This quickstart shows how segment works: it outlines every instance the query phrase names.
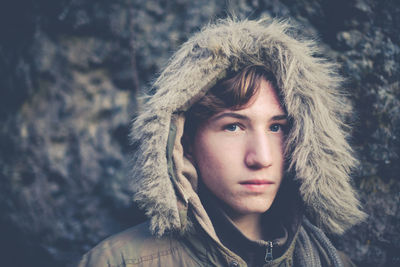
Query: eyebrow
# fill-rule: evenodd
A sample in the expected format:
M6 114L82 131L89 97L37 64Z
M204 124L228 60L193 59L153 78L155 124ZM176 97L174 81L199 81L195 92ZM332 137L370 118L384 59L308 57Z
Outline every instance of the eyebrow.
M212 121L215 121L225 117L231 117L243 120L249 120L249 118L247 116L236 113L230 112L225 112L223 113L218 115L213 118L212 117Z
M273 116L271 120L276 121L283 120L287 120L288 118L288 116L283 114L284 115L279 115Z
M223 113L218 115L211 119L213 121L215 121L225 117L231 117L243 120L249 120L249 118L247 116L240 114L232 112L225 112ZM287 120L288 119L287 115L283 114L281 115L276 115L271 118L271 121Z

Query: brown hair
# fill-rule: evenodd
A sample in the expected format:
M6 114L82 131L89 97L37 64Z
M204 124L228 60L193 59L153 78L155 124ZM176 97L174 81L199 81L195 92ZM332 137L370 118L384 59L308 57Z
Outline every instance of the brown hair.
M237 110L246 105L251 98L258 90L262 78L263 78L270 82L275 89L277 88L276 84L276 80L273 74L262 66L254 65L250 65L238 72L231 75L227 78L220 81L214 86L197 102L186 112L185 133L190 137L194 137L195 134L199 125L214 115L227 108Z

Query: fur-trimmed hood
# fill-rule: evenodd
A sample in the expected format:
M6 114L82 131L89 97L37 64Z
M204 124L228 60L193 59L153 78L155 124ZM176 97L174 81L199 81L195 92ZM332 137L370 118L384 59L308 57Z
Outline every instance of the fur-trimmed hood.
M184 156L180 139L183 133L184 113L191 105L199 99L219 80L225 77L227 72L239 70L250 64L263 65L275 75L279 90L292 125L287 137L286 155L288 155L289 168L300 185L299 190L306 209L306 215L325 231L340 234L353 225L361 221L364 217L349 181L349 174L356 161L346 140L348 127L342 122L346 114L350 109L339 89L342 80L337 74L335 65L317 55L321 53L312 40L301 39L294 28L286 21L267 19L256 21L239 21L228 19L208 26L184 43L171 59L168 65L153 85L156 92L145 104L144 109L134 122L132 127L131 138L137 149L133 158L132 186L134 193L134 200L145 210L150 222L152 232L159 235L172 231L185 231L188 225L186 213L188 209L199 218L200 224L206 227L210 222L197 194L197 177L196 170Z

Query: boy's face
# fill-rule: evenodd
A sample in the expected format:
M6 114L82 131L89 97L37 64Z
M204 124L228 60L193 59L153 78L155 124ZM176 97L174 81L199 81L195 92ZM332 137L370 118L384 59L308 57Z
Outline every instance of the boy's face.
M226 109L215 115L199 126L192 145L191 157L199 172L202 180L205 185L222 203L228 213L235 216L263 213L269 209L277 194L283 175L284 158L283 154L284 130L287 123L286 115L280 104L278 96L270 83L263 79L260 83L260 88L245 107L239 110Z

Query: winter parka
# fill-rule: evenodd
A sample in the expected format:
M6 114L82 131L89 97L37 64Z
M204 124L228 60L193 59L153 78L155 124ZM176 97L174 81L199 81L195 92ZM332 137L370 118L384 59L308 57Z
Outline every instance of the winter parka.
M219 229L229 227L235 232L234 226L218 212L214 212L199 198L199 178L195 167L184 155L181 139L184 131L185 112L221 79L250 65L261 65L273 73L285 109L290 122L290 128L286 137L284 154L288 161L286 173L295 189L295 195L287 195L284 182L276 199L291 199L285 212L280 211L284 218L285 240L277 257L269 257L270 243L259 243L266 248L264 266L344 266L348 264L332 245L324 233L342 234L365 217L349 181L349 175L356 162L347 140L348 126L343 122L347 114L351 110L340 88L342 80L337 74L335 65L321 56L321 52L313 40L302 37L297 29L287 21L266 18L257 21L228 19L207 26L181 46L153 85L153 89L156 93L148 99L143 110L133 123L131 133L132 141L137 148L133 159L132 186L135 201L144 209L149 221L105 240L85 255L78 266L251 266L225 242L225 238ZM239 231L233 240L247 242Z

